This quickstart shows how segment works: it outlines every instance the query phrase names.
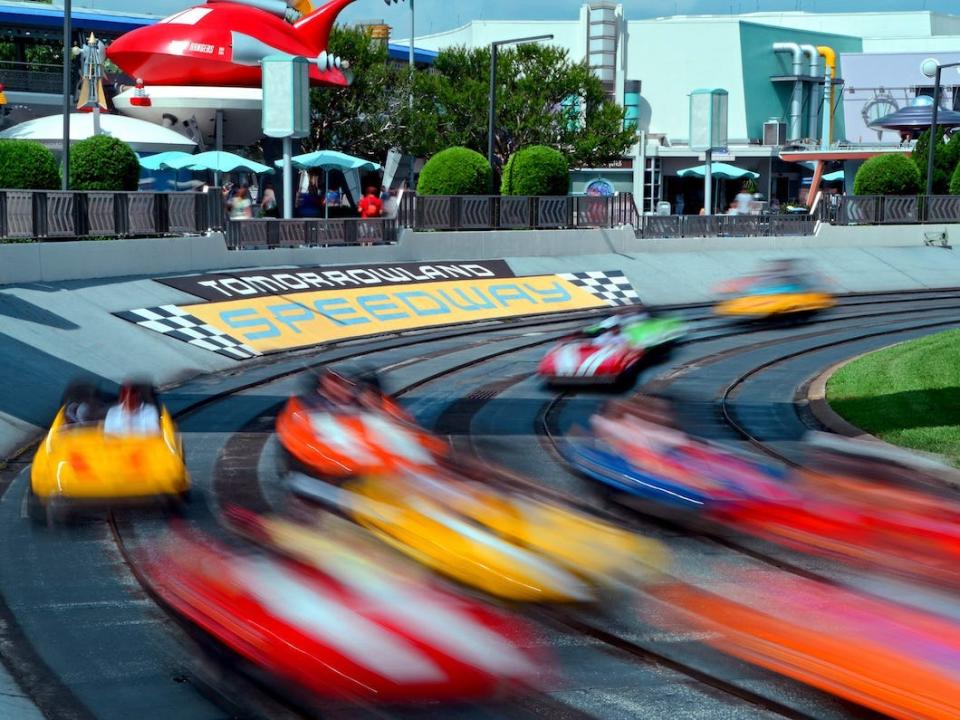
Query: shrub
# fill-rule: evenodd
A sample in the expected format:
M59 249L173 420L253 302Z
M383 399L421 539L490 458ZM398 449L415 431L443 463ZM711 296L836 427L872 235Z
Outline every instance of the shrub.
M856 175L854 183L854 194L859 195L909 195L918 193L920 183L920 174L916 165L910 158L899 154L887 154L873 157L863 163Z
M421 195L479 195L488 194L491 190L491 170L485 158L477 152L464 147L451 147L432 156L422 169L416 191Z
M546 146L538 145L519 150L511 155L504 169L501 185L501 194L506 195L530 196L553 195L566 195L569 187L569 165L564 155L555 149Z
M140 173L139 161L130 146L118 139L104 135L97 135L78 142L72 145L70 151L70 186L72 190L132 191L137 190Z
M953 195L960 195L960 163L954 170L949 185L949 193Z
M2 139L0 143L0 188L9 189L53 190L59 189L61 182L59 166L52 152L40 143L34 141L11 139Z
M944 194L951 192L949 188L954 171L960 161L960 134L955 133L945 140L942 136L937 139L935 151L933 181L933 194ZM911 155L920 173L921 185L925 187L925 182L928 160L929 138L929 130L922 133L918 138Z

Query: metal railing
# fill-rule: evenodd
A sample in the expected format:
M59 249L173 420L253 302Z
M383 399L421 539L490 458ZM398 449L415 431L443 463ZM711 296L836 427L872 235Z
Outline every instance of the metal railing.
M335 219L294 219L290 220L268 219L245 219L228 221L226 227L226 240L228 249L237 250L337 246L395 244L398 238L398 225L396 219L389 218L369 219L339 218Z
M405 193L401 200L398 212L398 221L401 227L423 230L480 230L545 229L613 227L636 224L638 215L632 195L628 193L610 197L572 196L499 196L491 195L469 196L418 196L413 193Z
M203 193L43 191L0 190L0 240L61 240L74 238L173 235L189 235L223 227L219 197Z
M960 223L960 196L950 195L912 196L841 196L835 202L824 204L821 208L821 219L832 224L843 225L918 224L923 223Z
M637 237L647 239L697 237L756 237L779 236L804 236L813 235L816 230L817 219L809 215L759 215L665 216L651 215L641 217L640 225L635 227Z
M5 61L0 61L0 81L8 91L23 91L43 93L62 93L62 66L27 62Z

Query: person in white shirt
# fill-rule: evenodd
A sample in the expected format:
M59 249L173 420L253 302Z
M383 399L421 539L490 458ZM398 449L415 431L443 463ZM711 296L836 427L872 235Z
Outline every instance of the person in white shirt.
M153 403L146 403L138 390L133 385L124 385L120 391L119 402L108 410L104 422L104 433L118 435L145 435L158 434L160 430L160 420L158 408Z

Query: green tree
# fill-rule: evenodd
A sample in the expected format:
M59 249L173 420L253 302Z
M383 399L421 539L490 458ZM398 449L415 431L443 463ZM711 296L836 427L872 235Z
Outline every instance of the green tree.
M25 57L27 62L31 65L32 70L49 69L40 66L55 65L62 65L62 59L63 55L61 46L47 43L38 43L29 45L25 49Z
M303 141L304 152L325 149L334 149L356 156L382 162L387 152L396 142L400 129L401 107L407 103L409 83L407 69L388 63L387 48L383 43L372 39L366 30L347 27L334 27L330 37L327 50L351 63L347 74L352 77L352 84L345 88L315 88L311 90L311 135Z
M463 147L454 147L441 151L430 158L421 171L416 192L421 195L480 195L489 194L491 187L491 170L485 157L474 151Z
M636 140L635 130L624 127L624 109L606 98L602 83L585 65L572 62L565 49L539 44L530 44L504 50L498 54L497 111L497 133L495 139L495 161L500 167L517 148L543 144L564 153L573 167L601 164L620 157ZM428 156L449 145L460 145L486 154L490 49L451 48L440 52L430 71L417 73L414 80L415 101L412 110L405 108L400 144L411 154Z
M139 162L131 147L119 139L104 135L97 135L72 144L70 148L70 187L75 190L122 191L137 190L140 171Z
M960 160L960 138L955 134L950 136L949 140L943 137L938 138L935 149L933 184L933 194L947 194L950 190L951 179ZM929 147L929 129L919 136L911 155L920 173L922 189L925 189Z
M950 194L955 195L960 195L960 165L959 163L955 169L954 169L948 189Z
M53 190L59 189L61 181L59 166L51 151L39 142L13 139L1 139L0 144L0 188L11 189Z
M549 195L566 195L569 187L569 167L565 156L557 150L544 146L533 146L519 150L511 155L504 168L501 183L501 194L506 195L530 196Z
M854 194L859 195L911 195L919 192L920 182L920 174L915 163L911 159L899 154L885 154L870 158L859 168L854 181Z

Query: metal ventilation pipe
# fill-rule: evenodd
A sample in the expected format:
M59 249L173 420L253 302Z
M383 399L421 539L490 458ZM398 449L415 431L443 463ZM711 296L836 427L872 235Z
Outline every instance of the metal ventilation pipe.
M836 78L837 60L837 52L829 46L817 46L818 53L824 57L825 65L824 75L825 79L825 99L826 103L824 111L821 146L827 149L832 143L833 137L834 115L835 111L834 104L835 90L833 82Z
M803 82L800 78L803 74L803 54L799 44L787 42L773 43L772 48L774 52L789 52L793 55L792 75L796 77L790 102L788 117L788 140L800 140L802 135L801 118L803 94Z
M809 73L811 77L809 93L808 120L808 137L816 141L818 137L819 110L822 96L822 88L820 84L820 71L819 67L820 57L816 47L807 43L800 46L802 52L808 56L809 64Z

